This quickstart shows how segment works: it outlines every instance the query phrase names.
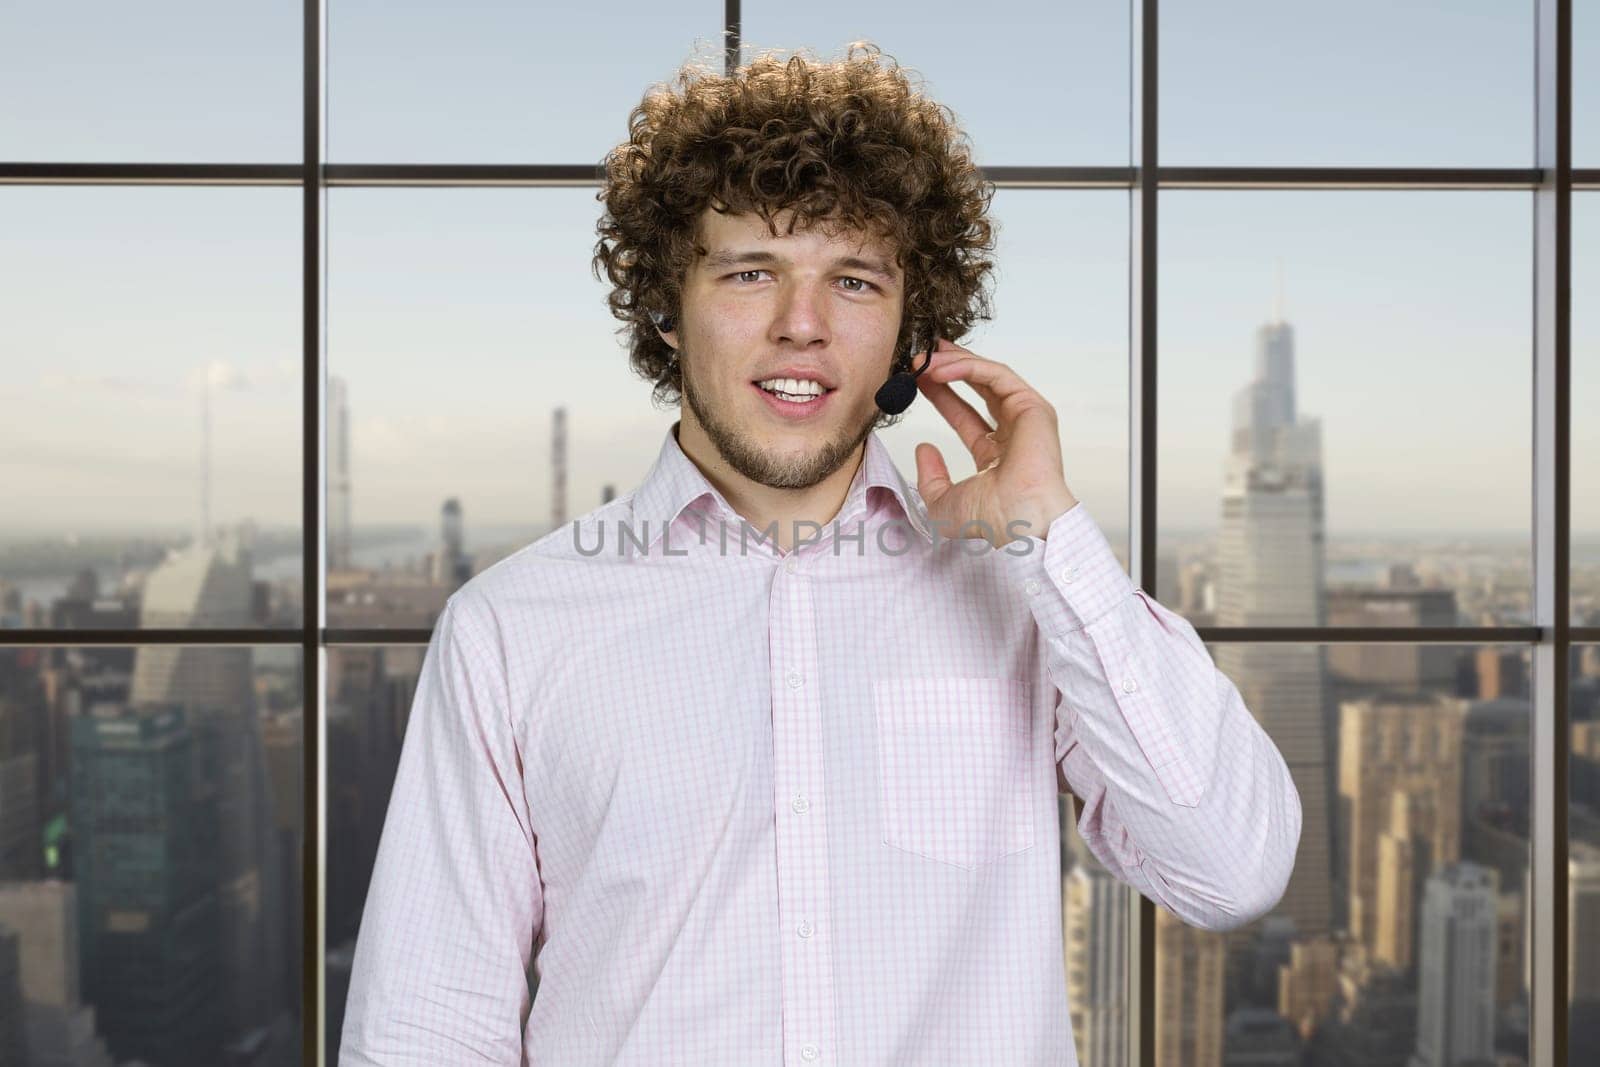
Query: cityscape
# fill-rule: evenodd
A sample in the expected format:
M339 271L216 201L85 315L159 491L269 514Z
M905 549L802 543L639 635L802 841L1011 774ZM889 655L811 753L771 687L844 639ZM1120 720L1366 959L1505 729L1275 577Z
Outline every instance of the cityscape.
M22 1066L281 1064L300 1062L303 820L301 771L305 725L298 646L163 646L0 649L0 1063ZM1213 644L1211 653L1284 754L1300 790L1305 818L1296 869L1279 908L1257 924L1225 935L1189 928L1157 908L1156 1062L1188 1067L1527 1064L1529 1023L1530 653L1522 645ZM1251 375L1233 390L1229 439L1214 443L1223 478L1215 529L1164 537L1154 594L1198 626L1524 626L1531 617L1530 559L1496 540L1328 539L1321 420L1300 410L1294 326L1278 312L1254 331ZM303 617L299 539L211 518L210 408L206 410L194 532L177 543L140 538L13 543L0 558L0 626L72 630L201 627L298 628ZM459 497L446 497L416 528L363 526L349 426L360 397L337 375L327 386L326 626L429 630L449 595L487 566L628 488L605 484L597 501L568 500L572 408L549 408L549 510L522 525L475 529ZM424 652L420 644L330 647L326 673L326 1054L335 1063L356 933ZM1096 1067L1127 1063L1127 926L1134 897L1098 865L1073 832L1072 798L1062 796L1063 963L1079 1057ZM1600 1057L1600 965L1578 949L1600 941L1600 645L1572 655L1569 915L1572 1064ZM1574 622L1600 625L1600 577L1574 570Z

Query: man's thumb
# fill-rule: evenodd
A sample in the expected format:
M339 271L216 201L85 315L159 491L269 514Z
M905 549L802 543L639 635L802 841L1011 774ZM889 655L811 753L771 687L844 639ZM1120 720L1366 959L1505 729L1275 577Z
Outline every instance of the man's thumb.
M950 487L949 471L937 447L931 443L921 441L914 450L917 471L918 491L925 501L930 503L942 496Z

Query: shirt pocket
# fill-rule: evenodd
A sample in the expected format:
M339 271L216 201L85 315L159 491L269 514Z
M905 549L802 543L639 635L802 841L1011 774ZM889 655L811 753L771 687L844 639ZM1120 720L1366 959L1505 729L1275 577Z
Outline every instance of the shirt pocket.
M1033 799L1034 779L1030 682L1006 678L941 676L881 679L872 682L878 746L881 838L889 846L968 870L1030 848L1034 839Z

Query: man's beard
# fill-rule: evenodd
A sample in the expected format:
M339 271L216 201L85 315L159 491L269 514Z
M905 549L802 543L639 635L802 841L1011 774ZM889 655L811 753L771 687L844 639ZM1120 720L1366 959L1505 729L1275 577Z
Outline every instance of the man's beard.
M776 456L764 450L747 435L721 420L720 415L704 404L693 385L689 360L680 352L681 394L720 456L738 473L753 482L773 488L802 489L813 487L833 473L854 454L876 425L876 417L869 417L856 426L848 426L836 437L823 443L821 447L798 457Z

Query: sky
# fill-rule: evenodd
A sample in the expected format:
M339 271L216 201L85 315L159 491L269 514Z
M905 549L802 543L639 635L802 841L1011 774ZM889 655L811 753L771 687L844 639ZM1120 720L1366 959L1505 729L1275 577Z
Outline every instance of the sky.
M1281 270L1286 317L1297 329L1300 411L1322 419L1330 535L1429 529L1477 534L1526 532L1529 523L1531 195L1520 192L1172 191L1164 193L1160 219L1160 510L1163 529L1215 526L1232 395L1251 375L1255 329L1272 317ZM299 518L299 191L285 188L0 187L0 493L10 503L0 536L193 523L199 509L200 391L211 382L215 519L294 524ZM599 208L592 189L338 189L327 194L327 365L351 390L355 522L432 524L444 497L461 497L468 526L542 521L548 516L550 409L569 407L569 515L597 505L603 484L625 492L646 473L676 412L651 408L647 384L631 376L589 262ZM1333 5L1239 2L1164 6L1162 155L1168 165L1531 165L1532 2L1360 3ZM714 60L722 3L567 5L556 11L518 3L417 4L329 2L329 158L335 162L592 163L625 134L628 108L701 45ZM0 8L0 99L0 153L26 161L292 162L299 155L299 4L65 3ZM744 2L746 47L808 47L827 56L851 39L873 39L957 113L984 164L1126 164L1129 7L1112 3L998 4L975 34L969 5L890 2L845 8ZM1001 190L994 315L962 343L1011 364L1059 408L1067 482L1108 530L1125 526L1128 488L1128 194L1122 191ZM1600 397L1600 289L1600 193L1574 196L1574 531L1600 531L1600 434L1580 414ZM1575 161L1600 167L1600 0L1576 0ZM957 473L972 467L952 432L925 402L885 436L903 472L914 478L914 444L933 439Z

